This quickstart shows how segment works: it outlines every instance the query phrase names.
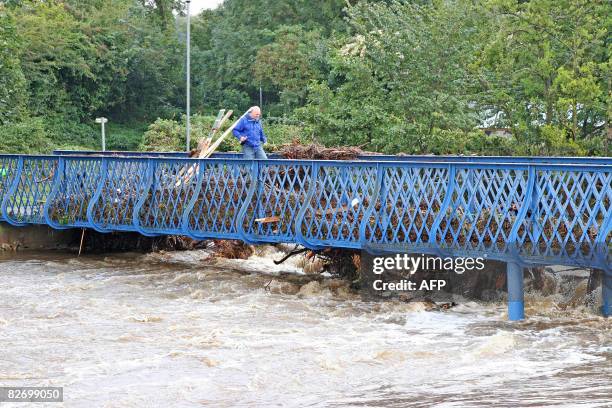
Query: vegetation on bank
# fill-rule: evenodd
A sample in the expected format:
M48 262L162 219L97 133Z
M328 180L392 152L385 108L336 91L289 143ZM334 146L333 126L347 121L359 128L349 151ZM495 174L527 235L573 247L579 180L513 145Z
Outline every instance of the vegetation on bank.
M238 113L259 102L261 90L270 149L295 139L329 145L350 145L387 153L551 155L612 155L612 89L608 35L612 5L604 0L481 0L476 2L403 0L332 0L321 3L301 0L226 0L220 8L192 17L192 142L207 133L219 108L232 109ZM0 148L4 152L47 152L54 148L100 149L99 126L92 122L96 116L110 117L106 147L121 150L184 150L184 2L180 0L7 0L0 3ZM500 128L512 136L486 135L481 128ZM232 137L220 147L222 151L240 148Z

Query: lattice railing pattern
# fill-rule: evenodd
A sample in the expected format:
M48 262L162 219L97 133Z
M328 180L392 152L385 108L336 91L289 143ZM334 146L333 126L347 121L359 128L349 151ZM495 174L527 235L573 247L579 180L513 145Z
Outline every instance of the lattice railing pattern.
M612 159L602 159L593 164L556 164L512 163L512 157L493 163L478 161L464 162L368 160L355 162L290 160L194 159L154 157L52 156L1 155L0 160L0 193L2 218L13 225L48 224L55 228L92 227L100 231L138 231L144 234L182 234L197 238L232 238L254 243L295 242L314 249L326 247L359 248L372 244L390 250L420 251L461 256L487 255L490 259L513 260L531 264L561 264L612 269Z
M89 227L90 223L87 217L87 208L89 203L94 195L102 176L101 172L102 158L67 158L59 162L59 175L48 198L45 208L47 215L47 222L55 228L82 227Z
M609 168L607 172L591 171L579 171L561 168L552 170L538 170L534 194L536 199L532 201L525 221L528 225L523 236L519 239L517 247L521 256L532 260L558 258L572 259L575 264L591 265L598 257L608 258L606 263L610 264L610 248L611 240L610 233L612 214L612 173Z
M14 155L0 155L0 202L1 204L4 198L11 186L13 182L18 167L19 157ZM4 215L0 208L0 220L5 220Z
M15 225L21 225L31 223L45 223L44 207L55 178L58 176L57 171L58 160L50 156L24 156L19 158L15 176L14 177L10 188L4 197L2 205L2 210L5 220Z
M241 208L246 202L249 190L253 183L253 170L251 162L238 160L228 163L221 161L213 160L211 161L204 161L199 166L200 175L199 189L183 218L183 226L187 234L198 239L211 238L218 238L239 239L240 235L237 221Z
M187 163L179 161L166 161L156 160L150 162L152 167L150 171L152 177L147 183L148 189L145 190L145 198L139 202L134 210L137 214L134 220L139 231L150 234L182 234L182 216L187 206L194 194L200 181L199 166L194 163Z
M107 158L104 163L104 170L101 182L88 208L88 216L94 228L104 231L113 230L131 231L136 230L134 223L134 209L146 190L147 183L151 181L150 169L154 163L150 160L122 158Z
M378 244L392 244L396 245L411 244L416 248L428 243L436 235L432 233L432 228L439 216L446 197L450 174L449 166L417 167L400 167L385 165L382 169L382 178L379 202L372 213L371 218L366 224L365 236L368 242Z
M245 213L241 223L247 239L253 242L263 241L268 242L292 242L295 237L295 220L299 211L303 204L312 179L312 166L310 162L304 164L297 162L280 161L275 163L259 163L257 167L257 182L252 194L246 206Z
M442 216L436 231L436 243L443 249L452 253L460 251L478 253L494 252L508 253L508 244L512 241L510 236L521 206L524 202L528 184L527 169L510 169L462 167L458 165L456 169L450 203Z
M312 189L306 202L299 219L299 228L304 241L313 246L333 246L333 242L342 242L342 247L359 247L361 239L361 225L376 194L377 166L365 163L359 164L338 163L334 164L323 163L315 167L316 180L312 185Z

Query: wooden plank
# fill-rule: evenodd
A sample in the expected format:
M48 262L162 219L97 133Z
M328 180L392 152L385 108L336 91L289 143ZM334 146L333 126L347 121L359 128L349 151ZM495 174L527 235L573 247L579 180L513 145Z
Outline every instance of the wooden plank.
M245 116L250 113L250 110L248 110L239 118L218 138L200 158L208 158L219 146L222 142L233 130L237 125L241 119Z
M212 140L214 136L217 132L223 125L228 118L233 114L233 110L229 110L218 122L218 124L216 120L210 135L207 139L203 141L201 148L198 153L198 158L203 158L208 157L207 153L211 146Z
M262 223L275 223L280 222L280 217L278 216L270 216L272 217L259 218L255 219L255 222Z
M198 144L198 153L197 158L202 158L206 157L205 154L211 142L212 138L216 133L222 126L225 121L233 114L233 110L229 110L221 119L221 115L226 111L222 109L219 113L211 131L209 135L209 138L200 140ZM174 185L176 189L184 183L189 182L193 176L197 173L199 169L199 165L193 165L188 168L186 173L183 168L179 174L179 178Z
M200 139L197 145L196 152L197 152L196 156L199 156L202 152L207 150L216 131L220 128L219 124L225 113L225 109L221 109L218 113L208 135L208 137L204 137Z

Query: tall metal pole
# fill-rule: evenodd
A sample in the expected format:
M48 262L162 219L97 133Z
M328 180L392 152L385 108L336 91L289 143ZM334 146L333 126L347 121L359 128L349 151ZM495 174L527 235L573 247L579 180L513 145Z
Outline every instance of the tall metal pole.
M186 0L187 8L187 24L186 47L186 151L190 152L190 4L190 0Z
M106 149L105 136L105 121L102 121L101 126L102 145L102 149L103 153Z

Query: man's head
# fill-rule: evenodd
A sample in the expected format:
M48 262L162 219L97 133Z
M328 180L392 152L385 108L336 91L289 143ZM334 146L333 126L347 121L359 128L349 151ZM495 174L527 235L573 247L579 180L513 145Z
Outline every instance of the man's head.
M261 111L259 107L258 106L254 106L249 109L249 116L254 120L259 120L261 116Z

